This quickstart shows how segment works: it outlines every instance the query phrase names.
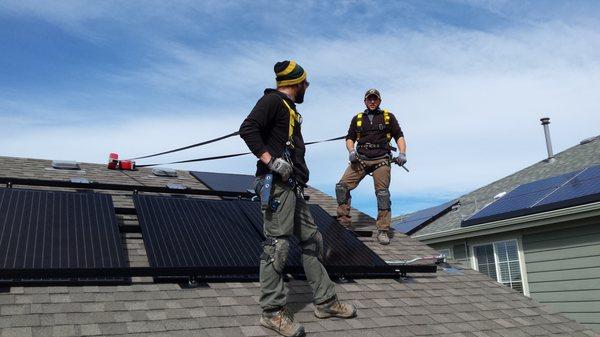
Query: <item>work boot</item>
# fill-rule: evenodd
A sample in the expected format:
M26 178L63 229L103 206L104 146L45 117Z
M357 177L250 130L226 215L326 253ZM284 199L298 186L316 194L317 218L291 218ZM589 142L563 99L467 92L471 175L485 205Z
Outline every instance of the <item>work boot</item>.
M390 237L389 239L388 231L380 230L378 233L377 239L380 244L383 245L388 245L390 242Z
M352 231L354 228L352 224L353 223L349 221L347 222L340 222L340 223L345 229L350 230Z
M263 311L260 320L260 324L265 327L273 330L284 336L289 336L296 337L305 336L305 330L303 326L295 322L292 314L284 307L279 310L271 311Z
M356 308L352 304L342 303L335 297L334 298L324 303L317 305L314 313L316 317L321 319L333 317L346 318L351 318L356 316L357 312Z

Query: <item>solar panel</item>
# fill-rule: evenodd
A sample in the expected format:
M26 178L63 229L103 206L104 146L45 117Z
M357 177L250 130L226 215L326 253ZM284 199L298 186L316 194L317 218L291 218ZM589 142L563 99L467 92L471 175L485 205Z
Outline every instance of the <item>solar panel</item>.
M224 201L190 198L179 198L144 195L135 195L134 200L150 266L161 268L176 268L191 267L200 270L212 270L216 268L257 268L260 255L262 251L260 244L263 240L260 234L233 201Z
M324 242L324 265L328 268L335 270L335 266L349 269L354 268L360 273L361 268L369 267L387 267L386 262L370 249L351 232L343 227L328 213L318 205L309 205L312 215L319 230L323 236ZM387 273L387 269L383 268L380 271Z
M137 195L134 200L151 267L166 267L197 268L199 272L210 270L211 276L227 276L218 274L218 268L238 268L247 272L247 277L257 277L260 258L262 251L261 244L264 240L261 209L258 202L242 200L213 200L190 198L185 199L159 196ZM391 269L384 261L322 209L315 205L310 205L316 223L324 238L326 255L325 264L329 271L353 275L366 274L363 269L372 273L391 274ZM301 251L296 238L292 236L287 271L293 274L302 274Z
M77 268L104 269L126 267L127 264L111 197L105 194L13 189L2 188L0 192L0 268L7 270L21 269L32 270L45 270L58 269L65 270ZM77 281L127 281L122 278L85 278ZM55 279L26 280L29 281L60 281Z
M454 205L458 203L458 200L452 200L452 201L433 207L418 211L409 215L400 221L393 223L392 226L394 229L404 234L411 235L436 219L447 213Z
M209 172L189 171L193 176L209 188L214 191L237 192L247 192L247 190L253 188L255 177L251 175L235 174L230 174Z
M550 207L557 208L571 206L598 201L600 201L600 166L594 166L586 169L565 184L553 193L539 202L536 206L541 207Z
M385 261L370 249L351 232L342 227L333 217L318 205L310 204L309 207L316 225L323 237L324 243L324 259L323 263L328 270L333 273L349 275L354 271L354 276L358 277L369 274L361 270L370 268L374 269L373 274L381 273L386 275L390 272ZM239 200L235 202L242 207L244 212L252 222L256 229L262 232L263 228L262 216L259 203L255 202ZM291 243L290 254L286 265L295 271L302 267L301 252L299 245L299 240L295 237L290 238Z
M520 216L592 202L600 200L600 165L580 170L521 185L498 200L484 208L466 220L461 223L463 227Z

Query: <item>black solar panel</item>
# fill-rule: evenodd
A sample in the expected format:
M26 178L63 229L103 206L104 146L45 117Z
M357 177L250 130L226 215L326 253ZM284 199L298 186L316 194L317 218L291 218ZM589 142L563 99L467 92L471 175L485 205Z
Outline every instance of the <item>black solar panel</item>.
M258 266L259 257L262 251L260 244L263 240L260 234L233 201L222 201L192 198L177 198L157 196L137 195L134 200L146 248L150 266L161 268L177 268L190 267L208 270L215 268L253 268Z
M452 200L452 201L433 207L418 211L409 215L400 221L392 223L392 227L396 230L405 234L410 235L422 228L429 223L443 215L453 207L459 200Z
M189 171L193 176L209 188L214 191L237 192L247 192L247 190L253 188L255 177L251 175L235 174L230 174L209 172Z
M328 213L319 206L314 204L310 206L311 212L319 230L323 236L325 245L324 264L327 267L343 267L354 268L360 273L362 267L382 267L388 265L377 254L370 249L351 232L343 227Z
M550 206L552 205L559 206L564 203L568 204L566 206L572 205L576 203L582 204L600 200L600 166L594 166L584 170L553 193L539 202L536 206Z
M107 269L127 266L111 196L102 194L12 189L0 189L0 267L5 270L12 269L42 270L59 269L63 270L76 268L97 269ZM126 279L116 279L99 278L95 279L79 279L79 281L122 281Z
M593 166L585 169L521 185L498 200L484 208L466 220L461 223L463 227L540 212L583 204L591 202L600 201L600 166Z
M192 198L185 199L168 197L139 195L133 196L151 267L167 267L198 268L199 273L206 269L214 276L227 276L218 274L218 268L238 268L247 272L248 276L256 278L262 249L260 244L264 239L262 232L262 217L259 203L245 200L212 200ZM391 270L384 261L359 240L351 232L346 230L321 208L311 204L311 210L325 241L326 253L325 265L331 272L357 275L369 273L390 274ZM301 273L301 252L296 238L292 238L290 253L287 266L290 273L296 274Z

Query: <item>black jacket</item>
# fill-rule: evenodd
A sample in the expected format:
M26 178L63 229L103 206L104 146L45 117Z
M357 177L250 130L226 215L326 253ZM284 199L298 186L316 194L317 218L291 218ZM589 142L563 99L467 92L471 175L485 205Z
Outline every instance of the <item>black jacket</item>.
M385 148L363 148L360 146L367 143L374 144L378 144L382 145L387 143L387 138L386 134L389 132L394 140L398 140L399 138L404 136L396 118L392 113L389 113L390 117L390 122L388 127L386 129L384 118L383 110L378 109L372 112L367 109L363 112L362 121L362 130L359 140L358 138L357 152L360 154L369 158L380 158L390 154L390 150ZM350 139L356 142L358 134L358 132L356 124L357 116L355 115L351 122L346 139ZM373 115L372 122L369 116L369 114Z
M285 94L273 89L266 89L263 96L256 104L248 116L241 125L239 130L240 135L254 155L260 157L263 153L268 151L273 157L282 157L288 140L288 135L290 114L288 109L283 102L284 99L292 109L297 112L295 104ZM301 131L300 123L296 123L293 135L294 149L291 154L294 171L294 176L298 182L304 185L308 182L309 176L309 172L305 160L305 146ZM258 176L266 174L270 172L267 166L258 159L256 175Z

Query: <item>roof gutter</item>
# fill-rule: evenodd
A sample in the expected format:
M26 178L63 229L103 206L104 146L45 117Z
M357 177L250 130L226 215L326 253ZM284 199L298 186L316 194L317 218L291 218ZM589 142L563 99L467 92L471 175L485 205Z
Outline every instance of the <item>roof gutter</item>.
M411 236L426 244L444 242L479 236L487 235L533 227L541 226L554 223L563 222L598 216L600 216L600 202L590 203L576 206L513 218L495 221L477 225L438 232L429 234Z

